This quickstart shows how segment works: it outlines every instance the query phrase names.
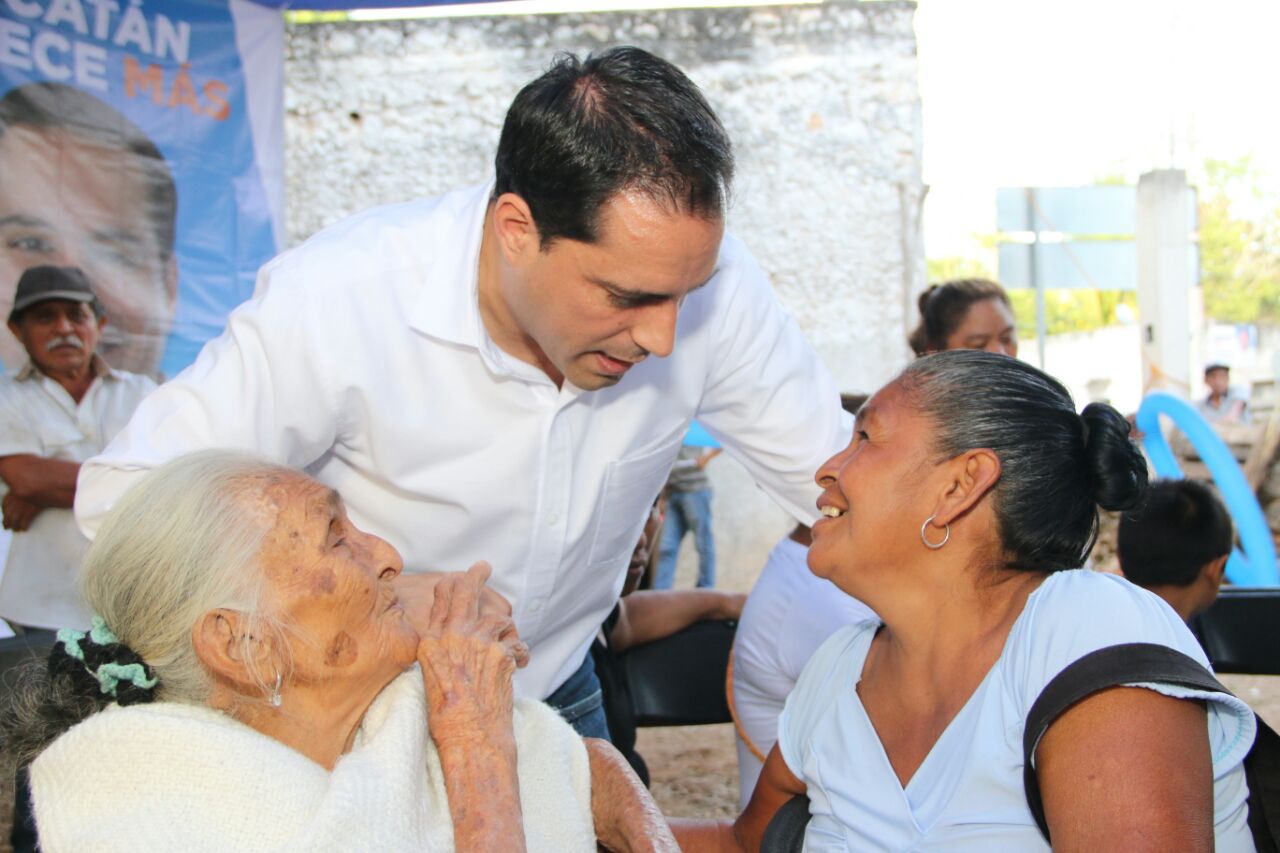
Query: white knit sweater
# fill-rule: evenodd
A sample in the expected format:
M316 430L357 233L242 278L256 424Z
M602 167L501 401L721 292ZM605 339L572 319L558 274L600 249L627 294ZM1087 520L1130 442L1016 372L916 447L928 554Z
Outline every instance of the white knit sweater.
M60 736L31 766L31 786L41 848L47 853L70 851L335 851L453 851L453 832L439 756L427 732L422 674L416 666L388 685L367 711L353 747L330 772L285 745L211 709L173 703L107 707ZM547 706L518 699L514 718L522 808L528 851L595 851L588 762L582 739Z

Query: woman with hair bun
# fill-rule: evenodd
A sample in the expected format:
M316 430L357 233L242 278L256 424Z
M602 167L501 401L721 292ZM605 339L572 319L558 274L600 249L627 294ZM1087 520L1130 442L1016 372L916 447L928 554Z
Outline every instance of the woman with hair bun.
M823 490L808 559L811 570L870 606L879 617L838 630L812 657L789 697L753 798L736 823L689 822L675 826L683 850L756 850L769 820L794 794L809 796L805 851L1031 851L1051 849L1033 817L1024 789L1023 737L1030 709L1047 684L1071 664L1097 650L1118 644L1147 643L1171 648L1209 665L1186 625L1158 597L1115 576L1080 569L1097 534L1098 509L1130 509L1143 498L1148 472L1123 416L1105 404L1091 404L1078 415L1067 391L1055 380L1021 361L980 351L956 350L919 358L860 408L851 445L822 465L815 476ZM1183 688L1156 679L1087 695L1054 720L1031 753L1054 850L1252 851L1243 760L1257 728L1250 709L1233 696Z
M974 349L1016 357L1018 346L1015 320L1008 295L998 283L984 279L961 279L930 286L919 297L920 322L907 341L917 356L955 349Z

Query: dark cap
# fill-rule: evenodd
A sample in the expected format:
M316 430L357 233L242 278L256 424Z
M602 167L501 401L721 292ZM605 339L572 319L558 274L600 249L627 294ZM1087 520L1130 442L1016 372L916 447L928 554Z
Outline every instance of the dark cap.
M1226 364L1218 362L1207 364L1204 370L1204 374L1206 377L1212 372L1217 370L1230 371L1230 366Z
M12 309L8 319L11 323L19 313L32 305L49 300L67 300L93 304L96 312L96 298L87 278L79 268L46 265L30 268L24 271L18 283Z

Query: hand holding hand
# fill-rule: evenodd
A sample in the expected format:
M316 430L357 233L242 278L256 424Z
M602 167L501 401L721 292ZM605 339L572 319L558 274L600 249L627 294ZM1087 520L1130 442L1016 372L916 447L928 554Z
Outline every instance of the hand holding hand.
M430 630L430 621L436 586L443 579L459 576L456 572L419 572L402 574L394 581L396 593L410 623L421 636ZM480 592L480 615L488 617L511 619L513 611L511 604L500 593L485 585ZM520 668L527 664L527 654L516 661Z
M512 740L513 689L512 677L517 666L527 662L528 649L518 636L509 614L485 613L482 604L484 585L492 570L488 563L478 562L464 573L445 574L436 579L430 612L420 634L418 658L423 673L431 736L440 748L496 740Z

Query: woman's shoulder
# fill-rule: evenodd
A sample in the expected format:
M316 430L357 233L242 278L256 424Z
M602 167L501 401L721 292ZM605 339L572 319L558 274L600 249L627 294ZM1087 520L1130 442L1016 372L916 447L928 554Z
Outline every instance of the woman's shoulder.
M1208 666L1208 661L1191 632L1167 603L1154 594L1117 576L1081 568L1051 574L1029 598L1006 643L1005 664L1015 689L1029 693L1032 701L1047 682L1073 662L1098 649L1125 643L1149 643L1167 646L1183 653Z
M160 772L175 762L198 762L199 756L205 753L210 761L219 762L232 750L276 751L281 761L295 756L300 767L310 764L304 757L276 741L209 707L172 702L155 702L124 707L111 705L85 719L61 735L33 763L33 773L43 768L52 772L65 767L79 767L77 774L90 772L89 768L99 768L113 778L119 778L122 771L132 766L144 774Z

